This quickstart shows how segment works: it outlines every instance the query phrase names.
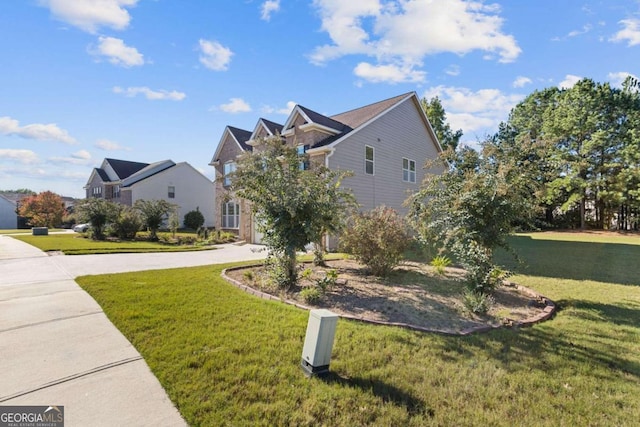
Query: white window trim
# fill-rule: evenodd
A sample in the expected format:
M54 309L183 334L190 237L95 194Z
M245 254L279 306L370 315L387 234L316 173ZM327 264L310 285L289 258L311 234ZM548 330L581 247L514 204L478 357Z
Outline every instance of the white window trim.
M365 145L364 168L364 173L367 175L375 176L375 147L369 145ZM373 156L372 160L368 160L367 157L367 148L371 148ZM372 173L368 173L367 170L367 164L370 162L372 166Z
M417 176L416 165L416 161L408 158L404 158L402 159L403 165L402 164L403 178L403 182L414 183L416 183ZM407 168L404 167L404 163L405 159L407 162ZM406 172L409 179L405 179L405 172ZM413 163L413 171L411 171L411 163ZM413 180L411 180L411 176L413 176Z
M235 171L237 166L235 161L229 161L224 163L223 168L223 186L227 187L231 185L231 178L227 175L229 175ZM229 166L229 172L225 169Z
M235 201L228 201L230 202L223 203L222 207L221 228L224 229L240 229L240 205ZM229 216L228 212L228 204L234 204L234 214ZM229 222L229 218L234 217L235 227L228 227ZM226 217L226 222L225 220Z

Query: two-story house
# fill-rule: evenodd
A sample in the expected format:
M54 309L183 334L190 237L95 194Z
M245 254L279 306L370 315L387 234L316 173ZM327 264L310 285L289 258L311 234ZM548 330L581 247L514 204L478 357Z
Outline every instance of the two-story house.
M150 164L115 159L105 158L102 163L100 168L94 168L87 183L84 187L87 199L93 197L105 199L131 207L138 200L164 200L178 206L178 215L181 221L186 213L193 210L199 209L205 219L205 226L212 228L215 224L214 184L204 175L186 162L176 163L170 160L161 161Z
M239 237L251 242L258 243L261 237L256 228L248 203L235 197L228 189L230 183L228 175L235 170L237 157L245 151L251 151L261 138L279 134L288 144L309 155L309 164L320 163L331 169L353 171L353 176L343 180L343 187L351 189L362 210L369 210L381 205L392 207L402 214L407 213L403 203L411 192L416 191L424 177L423 166L427 160L437 158L442 149L414 91L331 116L323 115L300 105L296 105L283 125L260 118L253 132L226 126L210 165L216 167L216 210L216 227L237 233Z

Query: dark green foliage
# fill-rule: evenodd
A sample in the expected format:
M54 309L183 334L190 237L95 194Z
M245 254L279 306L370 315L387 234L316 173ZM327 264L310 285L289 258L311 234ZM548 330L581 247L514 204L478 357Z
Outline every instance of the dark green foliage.
M560 90L552 88L534 92L513 109L508 120L493 139L497 161L517 163L523 174L532 184L530 195L537 207L538 225L543 226L558 226L608 228L612 226L622 229L637 228L640 210L640 131L640 96L631 79L627 79L622 89L611 87L609 83L597 83L590 79L583 79L569 89Z
M449 149L456 150L463 133L461 129L454 131L453 132L446 120L446 113L438 97L435 97L430 100L423 98L421 100L421 105L443 149L445 150Z
M343 251L353 255L358 261L364 263L370 270L373 275L380 276L387 276L402 260L405 252L409 247L411 239L408 234L407 227L403 219L391 208L381 206L369 212L357 213L352 219L348 227L342 235L340 240Z
M184 215L184 219L183 223L185 227L193 230L197 230L204 224L205 220L204 215L199 211L199 207L195 209L197 210L191 211Z

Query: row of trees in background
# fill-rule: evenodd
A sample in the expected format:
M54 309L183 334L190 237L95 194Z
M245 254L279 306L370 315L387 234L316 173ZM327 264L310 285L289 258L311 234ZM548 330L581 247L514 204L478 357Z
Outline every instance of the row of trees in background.
M569 89L548 88L531 94L513 109L507 121L501 124L499 131L483 144L491 147L491 158L496 162L512 165L520 170L523 177L529 181L531 199L534 206L537 225L543 227L617 229L621 230L638 229L640 210L640 96L635 79L628 78L621 88L612 87L609 83L599 83L584 78Z
M164 200L137 200L132 207L119 204L101 198L91 198L80 201L76 206L76 215L80 221L90 223L92 236L95 240L104 240L107 236L107 229L118 238L125 240L131 240L135 238L138 231L144 228L149 232L149 240L158 241L157 231L166 224L174 234L181 224L176 212L177 206ZM186 214L184 220L185 226L191 226L195 231L204 225L204 215L197 209Z

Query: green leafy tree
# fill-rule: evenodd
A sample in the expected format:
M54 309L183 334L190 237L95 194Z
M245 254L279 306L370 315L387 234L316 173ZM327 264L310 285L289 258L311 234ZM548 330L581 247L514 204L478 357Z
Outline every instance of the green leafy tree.
M246 153L239 159L237 169L232 176L232 188L237 196L249 200L259 228L264 235L263 240L275 258L272 265L279 273L276 280L281 287L289 287L297 283L296 251L303 250L307 244L321 241L323 233L338 230L344 222L345 213L353 203L352 194L340 188L341 180L349 174L345 172L332 171L320 165L315 165L309 170L300 169L301 159L296 149L285 145L280 137L273 137L262 140L253 152Z
M205 219L203 215L199 210L199 207L197 207L196 210L191 211L184 215L184 226L193 230L197 230L205 223Z
M90 198L80 201L75 207L79 222L91 223L92 238L96 240L103 240L106 238L105 231L107 224L115 220L118 214L119 209L117 205L107 200L99 198Z
M633 212L638 209L634 192L637 181L638 136L637 127L640 105L638 99L638 91L631 87L628 80L620 90L607 83L597 83L590 79L583 79L571 88L562 90L550 88L532 93L512 110L508 120L493 139L497 150L496 158L500 161L519 162L521 173L537 186L530 196L535 199L537 207L542 210L547 224L557 223L557 211L564 212L561 216L568 220L564 225L583 228L588 225L605 229L617 215L619 223L628 224L628 211Z
M158 240L157 232L168 217L171 212L175 209L175 205L170 203L165 200L160 199L158 200L137 200L132 207L140 213L144 228L145 226L150 234L149 238L152 242Z
M21 200L18 209L18 215L26 218L29 225L37 227L43 226L50 227L54 227L60 225L65 211L64 203L60 196L50 191L46 191L35 195L29 196Z
M493 252L497 247L509 248L506 238L513 229L514 222L530 211L526 188L522 188L523 180L519 179L519 171L511 165L493 161L491 147L483 148L482 154L468 147L456 152L451 151L443 153L450 167L441 174L428 173L419 191L407 200L410 210L408 218L422 239L427 242L438 241L464 267L466 284L469 290L477 294L489 295L502 279L501 270L492 263Z
M423 109L441 145L444 150L449 149L456 150L463 133L461 129L453 131L446 119L446 113L441 103L440 99L437 96L428 100L426 98L422 98L420 102Z

